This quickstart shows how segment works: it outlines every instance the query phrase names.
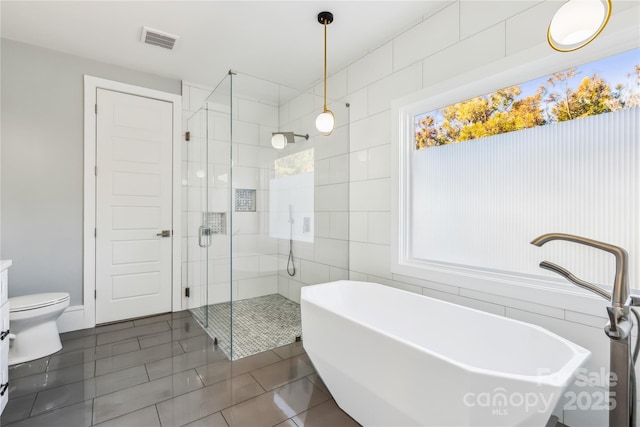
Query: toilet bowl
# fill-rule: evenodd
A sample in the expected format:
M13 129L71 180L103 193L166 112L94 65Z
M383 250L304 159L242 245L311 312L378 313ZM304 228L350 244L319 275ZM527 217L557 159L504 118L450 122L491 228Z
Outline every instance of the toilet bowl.
M68 293L43 293L9 298L11 339L8 358L9 365L27 362L59 351L62 347L56 321L68 305L70 297Z

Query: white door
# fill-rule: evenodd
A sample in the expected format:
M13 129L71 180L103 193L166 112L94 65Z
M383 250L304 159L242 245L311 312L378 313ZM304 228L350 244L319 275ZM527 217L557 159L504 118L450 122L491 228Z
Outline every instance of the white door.
M110 322L171 311L172 195L172 103L98 88L97 95L96 140L97 157L96 198L96 324Z

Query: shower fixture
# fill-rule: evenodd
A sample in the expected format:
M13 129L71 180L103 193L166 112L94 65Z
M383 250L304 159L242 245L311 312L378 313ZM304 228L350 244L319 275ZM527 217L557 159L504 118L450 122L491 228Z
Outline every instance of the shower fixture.
M556 50L562 52L570 52L581 48L585 46L595 39L603 30L610 18L612 5L610 0L568 0L564 5L560 7L553 17L547 32L547 40L551 47Z
M331 110L328 109L327 104L327 26L333 22L333 13L325 11L319 13L317 17L319 23L324 26L324 101L323 112L318 115L315 122L317 130L322 134L326 136L330 135L334 129L335 123L335 118Z
M271 143L274 148L279 150L283 149L290 143L295 143L295 137L305 138L306 141L310 138L308 134L303 135L299 134L296 134L292 132L273 132L272 135Z

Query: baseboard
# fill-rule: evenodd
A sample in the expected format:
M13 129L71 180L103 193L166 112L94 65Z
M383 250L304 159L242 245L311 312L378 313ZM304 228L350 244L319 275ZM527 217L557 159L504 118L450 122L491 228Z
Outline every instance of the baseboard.
M68 332L83 329L90 328L95 326L95 320L87 319L85 317L84 305L78 305L67 307L57 321L58 328L60 333Z

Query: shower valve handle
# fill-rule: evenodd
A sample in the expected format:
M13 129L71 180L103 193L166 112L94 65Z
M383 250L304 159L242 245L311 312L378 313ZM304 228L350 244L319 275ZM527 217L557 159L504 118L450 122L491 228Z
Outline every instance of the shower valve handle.
M198 239L198 243L201 248L209 247L211 244L211 228L203 226L199 226Z

